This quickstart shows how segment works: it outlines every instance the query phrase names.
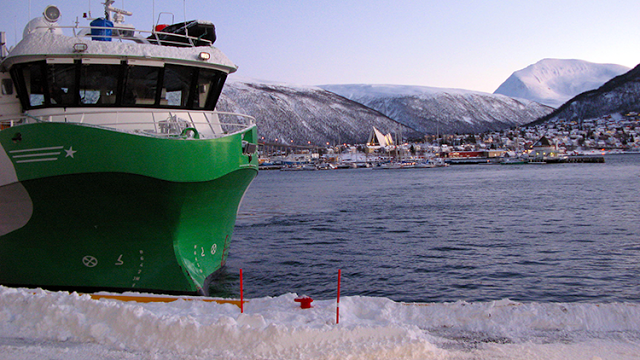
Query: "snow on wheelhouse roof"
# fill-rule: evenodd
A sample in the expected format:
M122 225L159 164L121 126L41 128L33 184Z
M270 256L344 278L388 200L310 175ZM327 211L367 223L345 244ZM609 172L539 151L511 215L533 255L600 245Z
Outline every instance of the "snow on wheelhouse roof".
M130 42L110 41L94 41L87 38L54 34L49 32L30 34L17 44L10 52L6 60L21 56L31 55L54 56L59 55L67 57L71 56L84 57L110 57L115 58L130 57L151 60L167 61L174 60L190 62L198 64L208 64L231 73L236 71L237 67L228 57L215 47L211 46L187 47L177 47ZM74 51L74 45L80 43L87 44L87 49L80 54ZM200 60L198 57L201 52L206 52L210 54L209 60Z

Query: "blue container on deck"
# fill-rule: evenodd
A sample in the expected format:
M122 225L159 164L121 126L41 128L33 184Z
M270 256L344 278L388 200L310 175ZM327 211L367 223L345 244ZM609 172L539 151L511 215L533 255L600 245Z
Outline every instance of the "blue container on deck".
M91 29L92 40L97 41L111 41L112 32L113 24L112 22L103 18L99 18L94 20L90 23Z

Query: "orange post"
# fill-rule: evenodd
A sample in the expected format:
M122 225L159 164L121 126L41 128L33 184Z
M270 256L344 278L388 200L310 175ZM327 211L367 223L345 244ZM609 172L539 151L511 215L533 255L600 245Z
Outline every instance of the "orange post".
M243 296L243 273L241 268L240 271L240 309L242 314L243 312L243 303L244 305Z

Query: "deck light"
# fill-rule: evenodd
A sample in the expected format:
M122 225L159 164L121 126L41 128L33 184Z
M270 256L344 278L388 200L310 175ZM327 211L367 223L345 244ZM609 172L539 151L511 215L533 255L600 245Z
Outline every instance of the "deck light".
M84 43L75 43L73 46L73 48L74 52L79 53L85 52L88 48L88 45Z
M57 7L53 5L48 5L45 9L43 14L45 19L49 22L51 23L55 23L60 17L60 11Z
M210 54L207 52L200 52L198 56L199 59L203 61L206 61L210 59Z

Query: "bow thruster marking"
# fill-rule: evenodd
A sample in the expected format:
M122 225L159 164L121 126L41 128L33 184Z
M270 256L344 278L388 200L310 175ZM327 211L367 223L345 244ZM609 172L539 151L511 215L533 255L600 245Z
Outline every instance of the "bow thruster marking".
M88 267L94 267L98 264L98 260L94 257L89 255L85 256L84 256L82 260L83 264Z

